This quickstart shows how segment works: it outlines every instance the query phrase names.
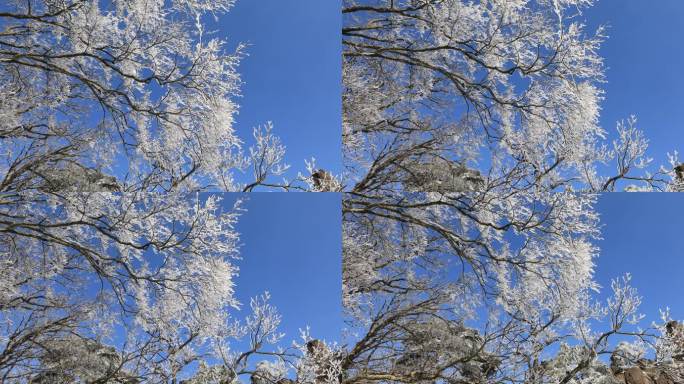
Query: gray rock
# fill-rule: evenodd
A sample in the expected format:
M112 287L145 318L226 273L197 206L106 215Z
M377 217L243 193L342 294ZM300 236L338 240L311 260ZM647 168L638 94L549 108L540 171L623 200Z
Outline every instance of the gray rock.
M625 379L625 384L655 384L639 367L633 367L626 370L624 375Z

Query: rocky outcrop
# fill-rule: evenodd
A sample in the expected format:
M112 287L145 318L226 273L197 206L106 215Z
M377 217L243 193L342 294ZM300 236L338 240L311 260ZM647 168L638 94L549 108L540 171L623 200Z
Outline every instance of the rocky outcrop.
M662 331L663 335L658 344L662 357L659 361L643 358L643 353L627 343L622 343L617 346L611 357L610 370L620 384L684 384L684 324L676 321L671 321L663 326Z
M647 366L645 367L635 366L629 368L622 372L614 373L619 383L630 384L684 384L676 381L663 369L661 369L655 366Z
M626 383L633 384L652 384L652 382L649 378L639 367L633 367L626 370L624 374L624 379Z

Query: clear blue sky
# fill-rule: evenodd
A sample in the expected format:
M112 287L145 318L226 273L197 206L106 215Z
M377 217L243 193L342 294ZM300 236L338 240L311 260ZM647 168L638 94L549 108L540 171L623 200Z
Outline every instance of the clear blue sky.
M252 127L270 121L274 122L274 129L288 149L286 159L291 166L290 179L304 169L304 159L316 158L317 164L336 173L341 169L341 29L340 1L332 0L296 0L292 1L274 0L238 0L235 6L216 23L212 23L212 28L229 41L230 46L240 43L250 44L246 51L249 55L243 60L239 70L245 83L242 89L243 97L237 101L241 105L236 126L242 137L251 138Z
M310 325L312 337L338 342L341 325L341 204L339 194L334 193L316 194L254 193L247 195L243 207L247 210L238 222L237 229L241 235L241 254L244 259L236 263L240 268L240 274L236 281L236 295L248 307L250 297L255 296L267 290L271 293L272 301L283 316L282 331L286 333L287 344L294 338L299 338L299 330ZM223 199L227 207L231 207L238 195L226 194Z
M641 311L646 317L647 323L659 320L659 309L664 309L669 306L674 319L684 320L684 194L611 193L600 196L597 208L601 215L603 240L598 243L602 250L597 261L596 278L603 287L602 296L610 294L610 279L621 276L628 272L632 274L632 282L643 298Z
M602 85L606 92L601 121L604 128L613 134L616 121L627 118L632 113L639 118L639 127L644 130L651 143L649 153L657 164L667 164L666 152L677 149L680 153L680 160L684 160L684 137L681 133L684 125L679 112L684 110L684 97L681 91L684 87L684 77L681 72L684 67L684 52L681 41L684 34L684 1L678 0L598 0L594 6L584 13L583 17L592 32L599 25L606 25L608 38L600 51L607 67L607 84Z

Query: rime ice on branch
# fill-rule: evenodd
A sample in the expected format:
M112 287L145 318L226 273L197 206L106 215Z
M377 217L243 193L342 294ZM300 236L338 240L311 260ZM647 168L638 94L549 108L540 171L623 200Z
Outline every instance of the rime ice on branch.
M612 354L616 335L626 336L635 349L648 349L665 334L658 329L638 328L638 297L626 280L615 281L613 301L598 304L594 299L594 268L600 229L594 195L574 192L614 191L619 189L676 190L675 155L671 167L649 170L650 160L646 155L647 141L632 118L618 124L616 141L608 143L598 122L603 80L603 61L598 52L604 31L586 31L580 16L594 2L590 0L463 1L459 0L344 0L343 5L343 140L346 193L343 200L343 299L350 331L345 383L610 383L612 375L599 356ZM606 329L596 330L588 326L598 320L608 320ZM465 343L464 328L472 333Z
M243 149L244 136L233 129L241 83L237 67L246 49L239 43L234 49L207 29L206 18L220 16L233 6L235 0L111 1L81 0L56 1L46 0L8 0L0 10L0 102L0 191L7 193L16 190L36 189L51 192L59 190L146 191L191 190L250 191L258 187L276 189L307 189L304 180L270 180L281 175L289 168L284 162L284 147L272 132L270 123L254 130L254 146ZM254 181L236 182L236 172L248 172Z
M446 177L468 189L470 174L478 173L477 189L501 187L567 190L611 191L627 187L666 191L675 178L674 166L649 170L650 160L645 154L648 141L636 127L634 118L618 125L615 143L606 142L604 129L599 124L600 103L603 97L604 65L598 49L605 38L603 28L589 32L581 21L582 12L587 11L594 0L531 0L470 2L461 0L345 0L343 8L343 144L348 190L364 193L398 189L441 192ZM442 173L452 168L449 175L431 175L435 164L441 164Z

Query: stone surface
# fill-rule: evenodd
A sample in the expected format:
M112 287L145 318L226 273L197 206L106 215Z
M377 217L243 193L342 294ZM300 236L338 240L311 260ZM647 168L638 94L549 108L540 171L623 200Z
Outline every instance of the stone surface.
M633 367L626 370L624 375L625 379L625 384L654 384L652 380L638 367Z
M657 384L675 384L674 381L669 378L665 375L664 374L660 374L657 378L655 382Z

